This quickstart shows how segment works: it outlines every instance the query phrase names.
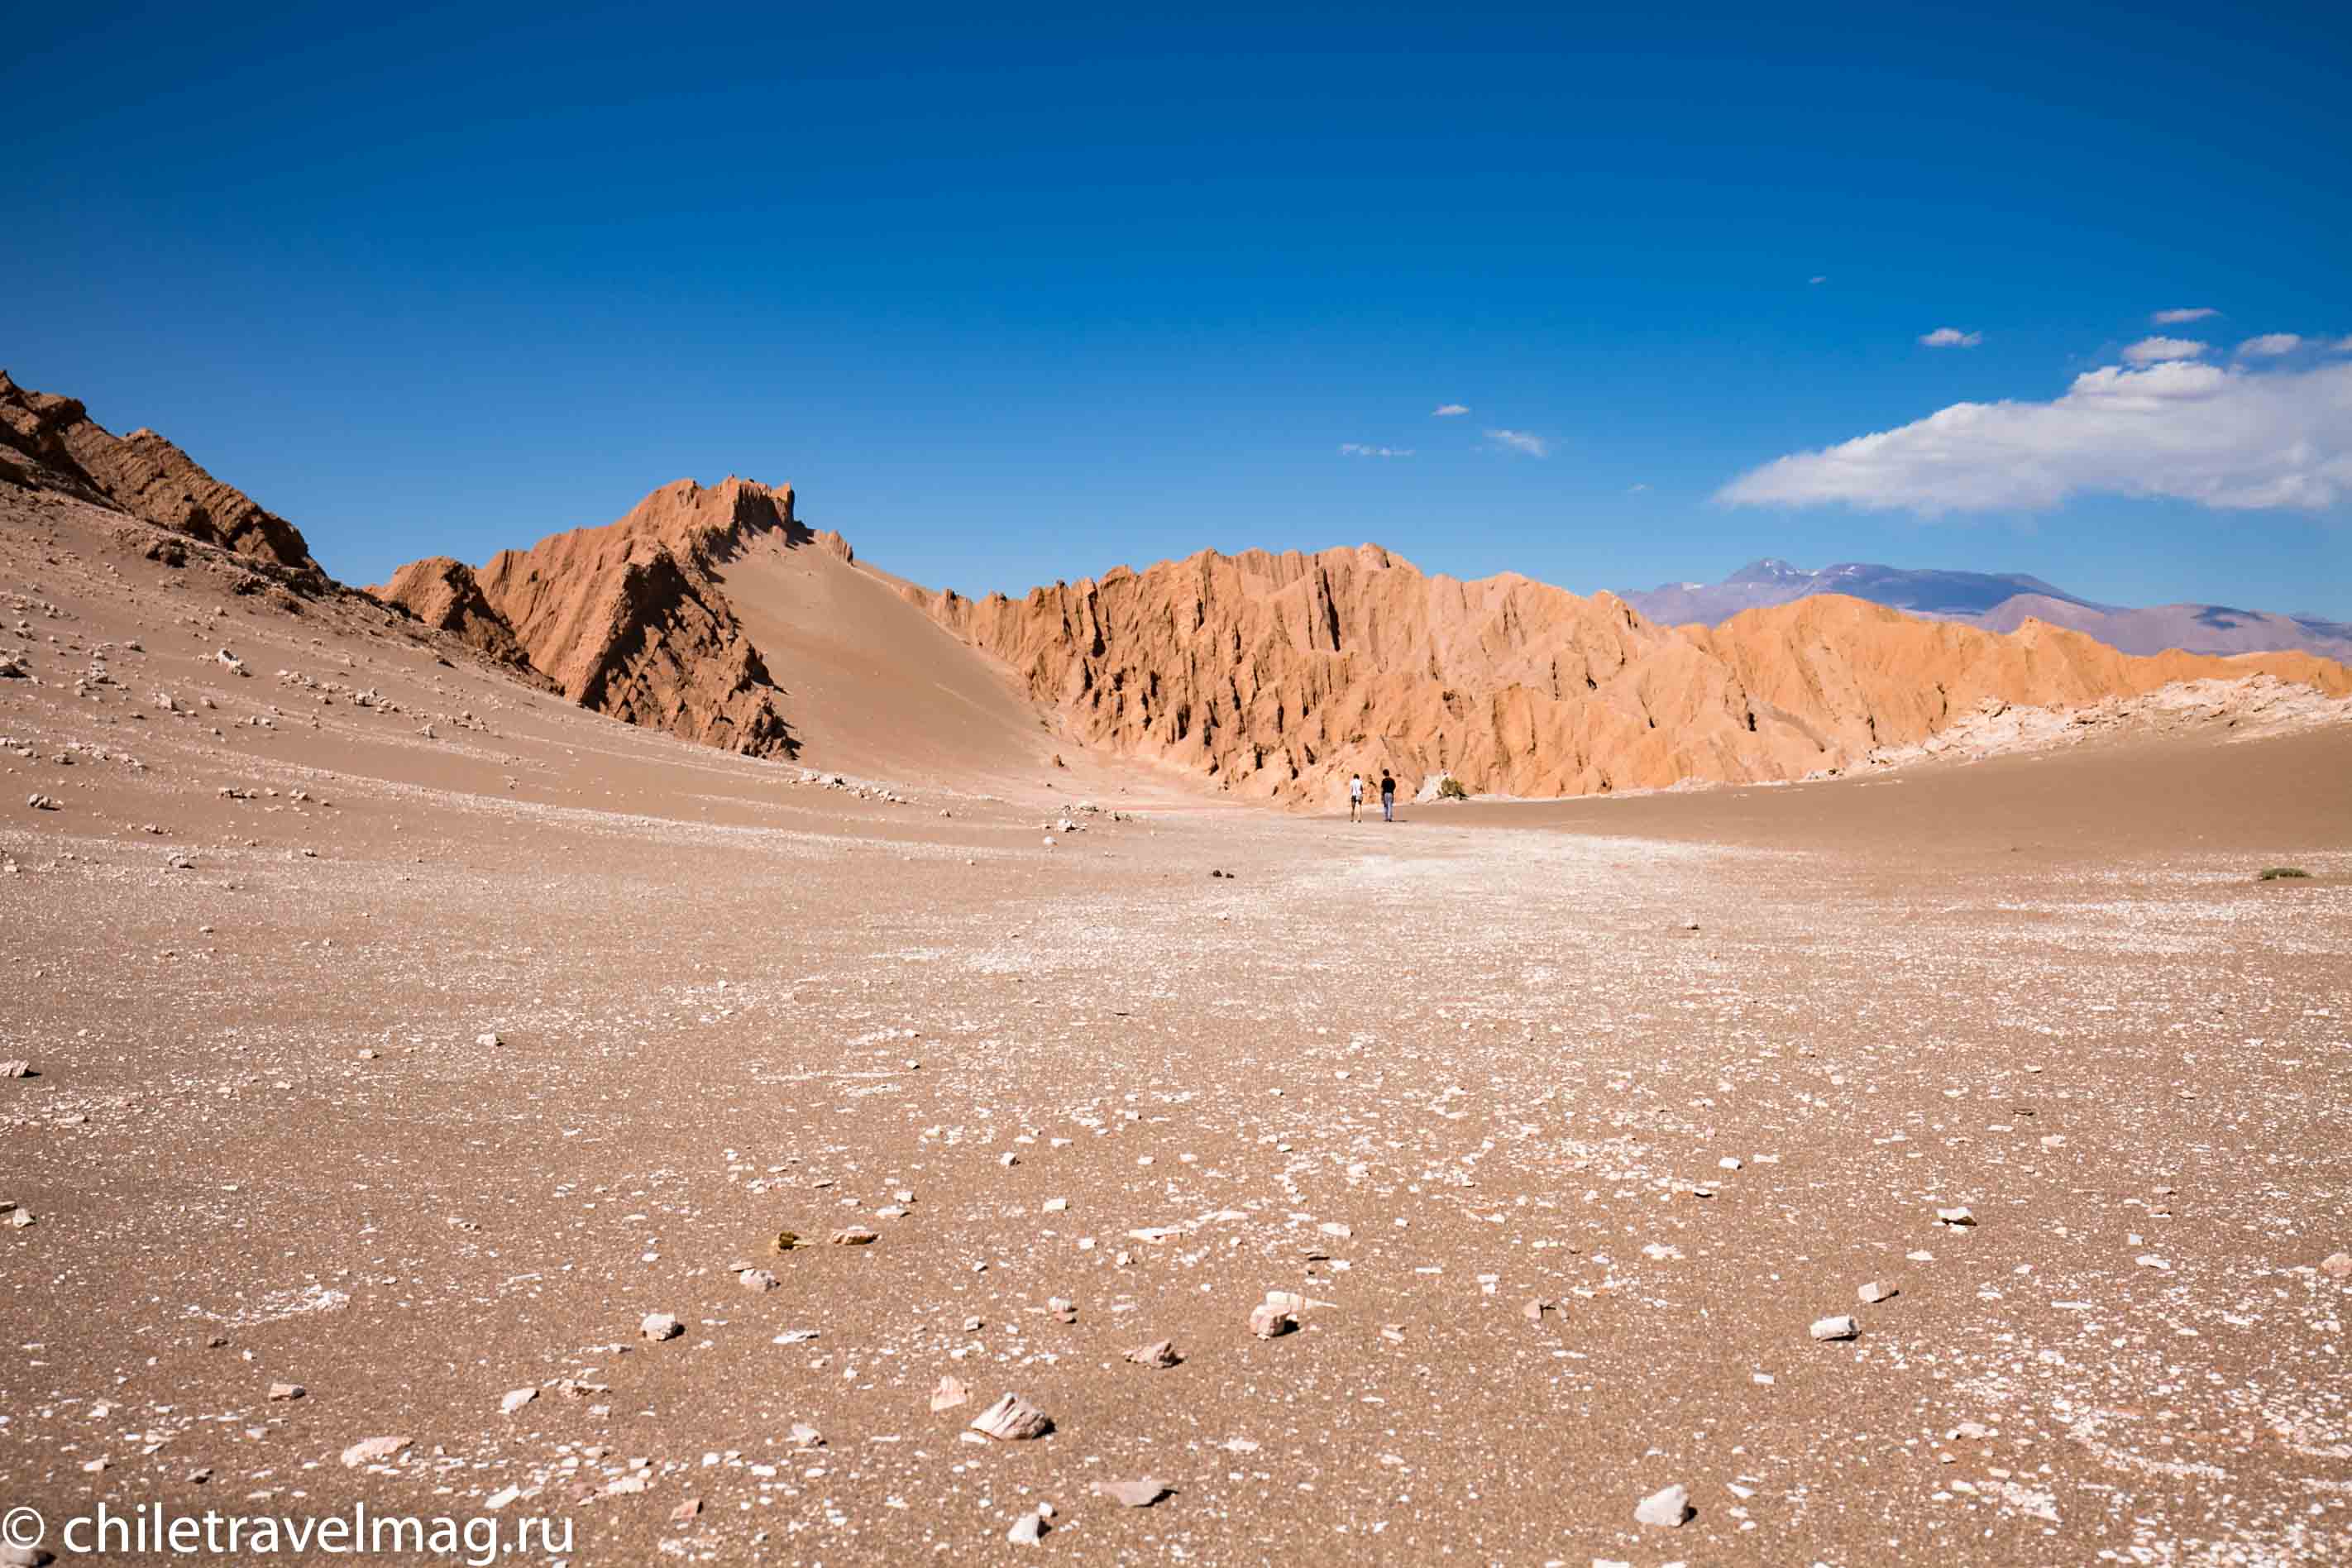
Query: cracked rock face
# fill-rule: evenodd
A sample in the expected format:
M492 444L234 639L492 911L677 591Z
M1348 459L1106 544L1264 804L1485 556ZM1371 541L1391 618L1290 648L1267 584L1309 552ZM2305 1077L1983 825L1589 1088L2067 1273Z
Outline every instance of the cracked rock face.
M2343 666L2294 652L2235 662L2173 654L2134 659L2079 634L2032 622L2011 636L1916 619L1882 606L1829 595L1747 614L1714 628L1654 625L1609 594L1586 598L1512 574L1467 582L1425 574L1386 550L1370 545L1314 554L1204 552L1178 562L978 600L908 587L906 595L961 638L1012 665L1032 697L1098 747L1198 770L1241 795L1318 805L1343 798L1348 777L1392 771L1404 795L1449 773L1471 793L1572 796L1679 783L1791 780L1858 763L1875 749L1916 744L1990 702L2067 707L2147 693L2171 681L2268 674L2339 695L2352 688Z

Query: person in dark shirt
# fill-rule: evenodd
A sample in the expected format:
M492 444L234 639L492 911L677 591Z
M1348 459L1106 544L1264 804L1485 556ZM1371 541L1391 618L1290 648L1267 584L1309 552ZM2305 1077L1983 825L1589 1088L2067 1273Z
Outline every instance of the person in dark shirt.
M1391 822L1394 820L1394 805L1396 791L1396 780L1384 769L1380 783L1380 790L1384 819Z

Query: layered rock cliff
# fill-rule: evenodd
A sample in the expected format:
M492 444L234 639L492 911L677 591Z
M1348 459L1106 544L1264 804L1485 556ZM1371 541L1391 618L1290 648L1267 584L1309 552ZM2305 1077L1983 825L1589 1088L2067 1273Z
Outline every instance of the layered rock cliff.
M79 400L24 389L0 370L0 481L28 489L55 490L108 506L167 529L283 569L299 583L322 590L330 584L297 527L209 474L173 443L146 428L118 438L89 419Z
M1428 574L1372 545L1311 554L1212 553L1034 591L1022 600L906 589L910 599L962 638L1010 664L1034 700L1054 709L1088 742L1195 769L1238 794L1281 800L1322 800L1351 770L1393 770L1408 790L1444 770L1475 791L1528 795L1577 795L1680 783L1781 780L1849 764L1875 746L1918 741L1991 697L2010 703L2066 704L2150 690L2173 679L2268 673L2340 692L2352 685L2345 667L2303 655L2130 658L2081 636L2036 623L2008 637L1832 596L1748 613L1716 629L1660 627L1606 593L1588 599L1512 574L1467 583Z
M782 710L782 693L720 586L718 569L755 536L770 534L847 552L836 536L812 536L793 521L792 490L731 478L712 488L684 479L654 491L615 524L554 534L527 550L500 552L478 572L445 557L411 563L374 593L498 658L519 658L583 706L720 748L761 755L793 755L798 747Z

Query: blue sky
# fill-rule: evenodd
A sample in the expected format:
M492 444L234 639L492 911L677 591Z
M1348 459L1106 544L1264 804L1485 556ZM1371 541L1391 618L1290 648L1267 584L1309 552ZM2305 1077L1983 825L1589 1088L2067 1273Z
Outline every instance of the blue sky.
M24 384L80 395L111 429L151 425L303 528L330 571L362 583L422 552L467 557L616 515L656 483L736 472L797 485L804 515L906 576L983 592L1215 548L1380 542L1456 575L1514 569L1580 590L1717 577L1754 555L2030 571L2090 597L2140 604L2187 597L2352 617L2351 38L2337 9L1187 9L1168 21L1038 7L1004 20L958 8L420 9L190 5L153 12L52 5L14 18L0 95L11 107L0 360ZM1914 426L1952 405L2008 399L2006 413ZM2300 339L2274 355L2238 348L2274 332Z

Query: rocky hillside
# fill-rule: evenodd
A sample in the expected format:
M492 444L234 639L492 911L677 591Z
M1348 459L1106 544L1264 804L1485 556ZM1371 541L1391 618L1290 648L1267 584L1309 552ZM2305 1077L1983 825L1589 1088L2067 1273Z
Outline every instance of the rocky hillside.
M83 405L73 398L26 390L0 370L0 482L32 490L57 491L119 510L162 527L282 569L297 580L321 590L329 584L298 528L205 471L172 442L146 428L118 438L89 418Z
M1238 794L1278 800L1323 801L1351 769L1392 769L1408 790L1446 770L1475 791L1548 797L1702 781L1775 781L1850 764L1874 748L1917 742L1990 700L2063 706L2145 692L2176 679L2270 674L2337 693L2352 689L2352 671L2305 654L2133 658L2079 635L2034 622L2009 637L1832 595L1746 613L1713 629L1661 627L1607 593L1588 599L1512 574L1467 583L1427 574L1377 546L1310 554L1202 553L1148 569L978 601L909 587L908 595L960 637L1010 664L1033 695L1091 743L1201 771Z
M713 488L683 479L654 491L616 523L553 534L527 550L501 552L478 572L446 557L429 558L403 566L375 595L497 658L542 674L574 702L612 716L729 750L763 755L794 755L798 746L785 720L779 689L719 583L720 568L752 539L765 535L849 553L837 535L813 536L794 522L792 490L730 478Z

